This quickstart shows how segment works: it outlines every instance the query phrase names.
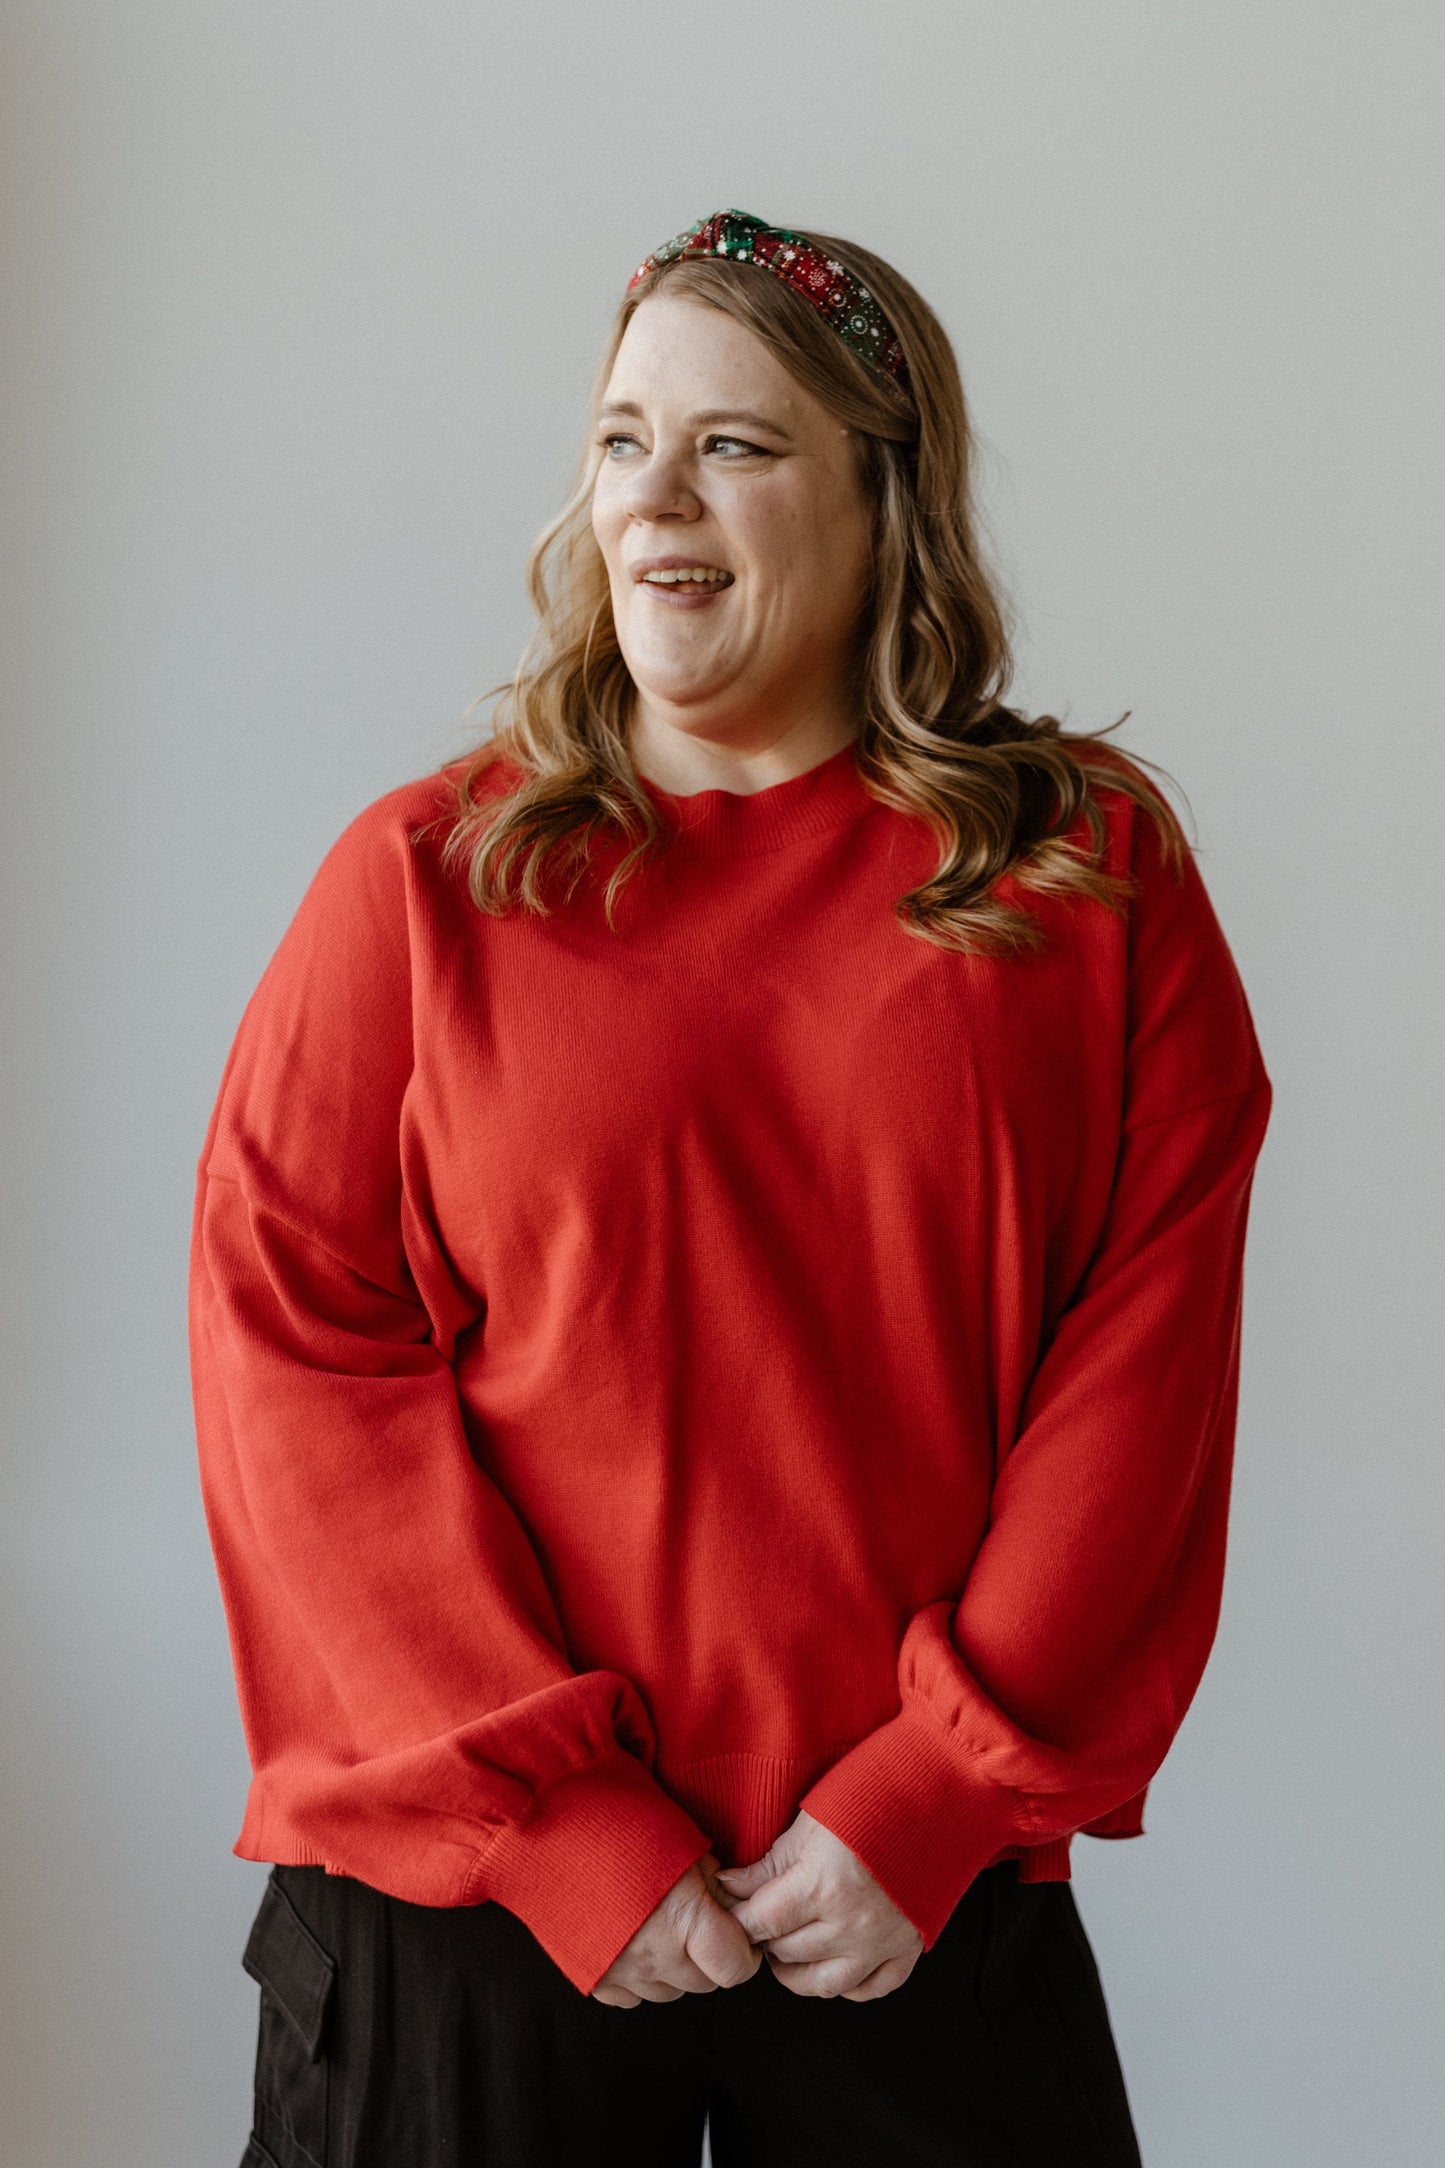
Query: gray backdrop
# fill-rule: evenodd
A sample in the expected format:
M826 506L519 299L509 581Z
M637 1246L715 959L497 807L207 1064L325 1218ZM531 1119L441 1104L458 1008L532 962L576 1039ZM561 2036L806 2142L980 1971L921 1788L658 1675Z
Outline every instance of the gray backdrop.
M1248 985L1278 1100L1255 1191L1235 1501L1224 1619L1205 1682L1154 1790L1143 1841L1077 1844L1077 1894L1106 1982L1149 2168L1408 2168L1437 2158L1442 2070L1431 2026L1441 1915L1439 1141L1441 858L1441 14L1430 4L997 0L680 8L337 0L19 0L4 28L4 514L5 1384L0 2153L16 2168L233 2168L246 2132L256 1993L238 1958L267 1870L231 1857L248 1774L196 1481L183 1323L192 1172L232 1030L318 859L359 807L467 743L466 701L509 670L527 627L522 557L571 471L584 386L613 301L644 250L725 206L852 235L893 258L935 302L956 341L980 432L997 565L1021 618L1019 697L1083 727L1133 709L1121 741L1166 762L1189 792L1210 886Z

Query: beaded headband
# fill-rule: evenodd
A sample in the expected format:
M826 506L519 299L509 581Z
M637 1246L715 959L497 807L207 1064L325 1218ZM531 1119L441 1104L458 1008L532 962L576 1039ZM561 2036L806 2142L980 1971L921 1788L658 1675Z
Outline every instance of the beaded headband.
M890 374L906 388L910 380L901 342L878 302L844 265L828 256L805 234L766 226L761 220L735 209L711 215L662 245L646 258L629 280L627 292L662 265L679 257L718 257L739 263L755 263L776 275L814 306L848 347L873 369Z

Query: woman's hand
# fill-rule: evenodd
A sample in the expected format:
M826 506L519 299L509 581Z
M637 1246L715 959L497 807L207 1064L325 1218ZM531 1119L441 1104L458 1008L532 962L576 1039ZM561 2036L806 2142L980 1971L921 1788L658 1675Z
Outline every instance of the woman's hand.
M718 1861L710 1853L688 1869L627 1944L592 1991L593 1998L616 2007L631 2008L642 2002L668 2002L688 1992L705 1992L742 1983L756 1972L762 1959L745 1932L729 1916L728 1901L716 1884Z
M856 1855L822 1824L802 1810L761 1860L740 1868L718 1870L716 1880L735 1901L731 1922L764 1948L775 1976L794 1993L865 2001L887 1995L907 1978L923 1948L923 1936L892 1901Z

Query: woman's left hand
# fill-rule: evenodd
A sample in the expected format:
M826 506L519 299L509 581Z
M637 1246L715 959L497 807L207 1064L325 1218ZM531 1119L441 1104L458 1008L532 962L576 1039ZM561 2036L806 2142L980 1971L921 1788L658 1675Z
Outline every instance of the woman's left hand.
M886 1995L906 1980L923 1948L923 1938L852 1851L826 1827L802 1810L762 1858L743 1867L716 1871L720 1897L754 1944L761 1946L776 1977L794 1993L866 2001Z

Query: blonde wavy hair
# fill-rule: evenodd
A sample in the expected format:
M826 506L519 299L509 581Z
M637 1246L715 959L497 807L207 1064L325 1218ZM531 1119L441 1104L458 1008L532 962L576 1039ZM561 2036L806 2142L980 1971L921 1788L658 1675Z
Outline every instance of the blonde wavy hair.
M1051 714L1027 719L1001 701L1013 667L1005 614L980 554L973 501L971 432L955 354L939 319L910 283L882 258L851 242L816 232L809 237L870 287L897 331L908 363L909 387L863 363L800 295L761 267L708 258L673 258L622 299L591 390L588 438L571 495L531 550L527 582L539 619L514 677L480 698L500 698L492 734L464 756L443 862L466 869L471 898L483 912L548 911L545 877L562 871L569 896L586 870L593 838L619 836L630 846L607 880L603 902L609 926L622 885L666 843L666 831L631 762L628 729L635 689L618 643L604 561L590 522L593 483L602 455L594 426L619 345L636 308L658 291L721 311L754 332L802 386L856 436L875 518L872 578L856 634L860 719L853 755L866 789L881 802L924 820L938 837L939 858L929 879L896 899L894 912L909 934L963 952L987 953L1039 942L1038 921L996 893L1005 873L1022 888L1059 896L1089 896L1119 910L1131 884L1102 865L1106 829L1096 790L1104 784L1135 799L1159 825L1165 857L1178 868L1189 847L1172 808L1137 765L1103 740L1131 711L1103 730L1068 732ZM477 798L477 781L501 757L522 771L513 787Z

